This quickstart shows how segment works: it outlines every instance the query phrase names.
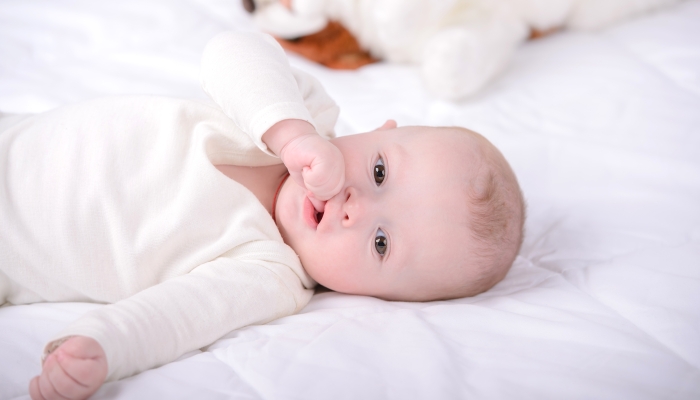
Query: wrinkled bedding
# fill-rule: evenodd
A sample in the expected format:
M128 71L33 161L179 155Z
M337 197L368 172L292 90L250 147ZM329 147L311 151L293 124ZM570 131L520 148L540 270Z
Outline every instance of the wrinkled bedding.
M595 33L563 32L523 45L505 74L477 97L456 103L435 100L424 90L414 67L377 64L352 72L331 71L291 55L291 63L317 76L342 108L337 130L341 135L370 130L392 117L401 125L460 125L476 130L496 143L513 165L529 204L525 243L507 278L487 293L472 298L426 303L401 303L329 292L317 294L301 313L261 326L252 326L232 332L203 350L194 352L166 365L102 387L94 399L219 399L527 398L538 399L700 399L700 0L692 0L670 9L638 18ZM97 96L144 93L204 99L198 80L199 56L208 38L225 29L256 29L236 0L132 0L101 2L86 0L1 0L0 5L0 112L30 113ZM60 303L0 308L0 399L27 398L27 381L40 371L39 358L45 339L98 304Z

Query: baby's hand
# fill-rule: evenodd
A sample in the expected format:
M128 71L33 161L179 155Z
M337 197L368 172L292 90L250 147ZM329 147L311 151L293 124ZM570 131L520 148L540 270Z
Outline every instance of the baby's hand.
M312 125L302 120L285 120L276 124L264 134L263 139L273 152L279 156L289 171L291 177L301 186L307 189L309 197L317 210L322 211L324 202L340 192L344 184L345 174L345 164L342 153L331 143L317 134Z
M80 336L75 336L68 339L49 355L44 362L41 375L32 379L29 386L30 395L33 400L54 399L86 399L96 391L103 383L108 371L106 356L98 342L91 338Z

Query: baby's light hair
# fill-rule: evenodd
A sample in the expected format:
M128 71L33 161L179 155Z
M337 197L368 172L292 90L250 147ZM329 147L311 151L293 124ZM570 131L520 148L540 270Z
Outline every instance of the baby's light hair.
M498 149L481 135L463 128L456 128L478 141L481 145L482 166L474 180L468 184L466 201L469 212L467 227L471 236L475 239L477 245L470 249L469 265L476 270L476 276L471 276L468 282L463 282L457 290L458 297L477 295L489 289L505 277L520 249L524 237L525 203L517 179L510 166Z

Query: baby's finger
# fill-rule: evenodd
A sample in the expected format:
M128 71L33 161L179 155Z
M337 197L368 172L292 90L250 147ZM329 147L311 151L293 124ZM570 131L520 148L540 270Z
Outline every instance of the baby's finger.
M63 343L62 343L58 352L77 359L84 359L96 357L101 354L101 349L96 342L83 337L74 336L74 337L69 338Z
M59 357L57 361L64 373L73 381L85 389L81 391L85 396L91 394L90 390L94 389L100 385L104 380L107 374L106 363L100 363L98 358L88 358L82 359L69 357Z
M58 399L62 400L67 398L58 393L53 383L49 377L51 370L58 367L55 363L55 357L51 357L46 360L44 365L44 369L38 380L38 384L39 390L41 394L45 399L50 400Z
M77 399L87 398L91 393L88 386L76 380L67 373L61 364L66 364L66 357L59 354L56 356L57 366L48 371L48 378L57 393L66 398Z
M324 212L325 208L326 201L322 201L315 198L312 193L308 192L307 195L315 210L319 212Z
M344 184L345 173L344 170L344 163L339 163L320 165L315 165L310 168L304 168L303 177L306 189L312 192L317 199L322 200L327 200L339 193Z
M32 400L46 400L46 398L42 395L40 390L39 387L39 376L35 376L30 382L29 389L30 396Z

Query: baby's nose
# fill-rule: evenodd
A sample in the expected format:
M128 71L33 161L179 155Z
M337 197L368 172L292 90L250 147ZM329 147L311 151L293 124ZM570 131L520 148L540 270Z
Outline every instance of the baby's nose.
M365 203L357 191L353 187L348 187L345 191L340 193L345 197L341 211L342 213L341 218L341 222L345 227L349 227L362 220L366 211Z

